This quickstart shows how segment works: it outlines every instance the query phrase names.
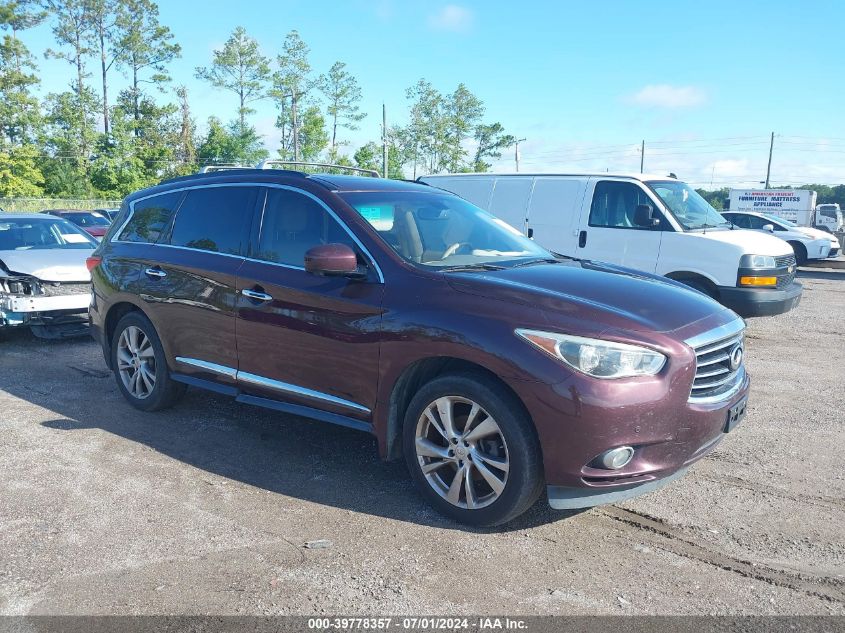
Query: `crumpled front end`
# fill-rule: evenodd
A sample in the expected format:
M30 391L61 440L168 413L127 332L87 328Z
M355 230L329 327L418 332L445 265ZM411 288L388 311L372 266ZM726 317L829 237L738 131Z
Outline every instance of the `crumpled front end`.
M13 275L0 276L0 328L23 326L30 326L35 334L47 338L57 338L82 334L87 328L87 314L90 301L90 282L48 282L29 275Z

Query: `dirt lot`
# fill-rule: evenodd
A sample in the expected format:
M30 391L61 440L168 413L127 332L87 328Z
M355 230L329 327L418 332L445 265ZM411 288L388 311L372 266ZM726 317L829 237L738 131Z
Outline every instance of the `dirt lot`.
M225 613L580 614L845 614L845 324L845 273L804 273L804 302L790 314L750 322L748 364L754 382L749 415L715 452L674 485L640 499L576 514L555 514L541 504L505 531L473 531L439 518L416 495L402 465L379 462L369 435L253 408L193 389L176 409L155 415L137 412L122 400L95 344L87 340L47 343L20 332L0 343L0 613ZM313 550L305 542L329 539L331 546Z

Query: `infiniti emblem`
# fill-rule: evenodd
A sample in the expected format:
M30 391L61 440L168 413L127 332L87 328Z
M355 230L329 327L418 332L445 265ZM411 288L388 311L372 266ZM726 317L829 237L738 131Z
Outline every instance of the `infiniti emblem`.
M743 356L743 348L741 343L733 347L730 353L729 360L729 366L731 371L736 371L740 366L742 362Z

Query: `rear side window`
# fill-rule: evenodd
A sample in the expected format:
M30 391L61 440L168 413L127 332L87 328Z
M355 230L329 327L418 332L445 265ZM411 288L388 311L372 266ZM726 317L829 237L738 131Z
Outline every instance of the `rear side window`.
M181 191L154 196L140 201L134 204L134 211L130 220L117 239L121 241L147 243L156 243L165 229L169 224L178 203L182 195Z
M304 267L304 256L309 249L320 244L339 243L344 244L357 251L355 243L348 233L322 206L308 196L293 191L282 189L269 189L260 232L258 253L255 258L265 261L299 267Z
M175 219L169 243L174 246L179 246L232 255L246 255L252 217L258 191L258 187L207 187L188 191Z
M655 204L641 188L631 183L612 181L601 181L596 184L589 219L589 225L596 227L639 229L649 230L644 227L637 226L634 221L636 207L641 204L647 204L654 209ZM659 212L653 217L658 217Z

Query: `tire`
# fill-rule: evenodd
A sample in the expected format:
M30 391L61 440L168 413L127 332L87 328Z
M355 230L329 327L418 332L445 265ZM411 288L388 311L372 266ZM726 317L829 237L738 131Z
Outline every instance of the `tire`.
M116 327L111 344L111 358L113 371L119 388L126 400L135 408L145 411L157 411L171 407L181 398L187 386L171 379L162 344L154 327L147 317L138 312L130 312L121 318ZM132 351L133 343L137 350L137 354Z
M799 242L789 242L789 244L793 249L795 256L797 265L801 266L805 264L807 260L807 252L805 246Z
M696 279L681 279L680 282L688 287L698 291L707 296L711 298L715 298L713 294L706 284Z
M541 452L535 430L519 402L492 379L471 373L440 376L422 387L412 400L406 412L403 427L403 451L412 479L423 496L441 513L459 522L475 526L493 526L505 523L519 516L536 502L544 486ZM451 415L441 416L441 410L449 410ZM471 426L464 442L467 422ZM452 418L453 425L443 421ZM452 492L457 483L457 496ZM473 404L478 406L475 416Z

